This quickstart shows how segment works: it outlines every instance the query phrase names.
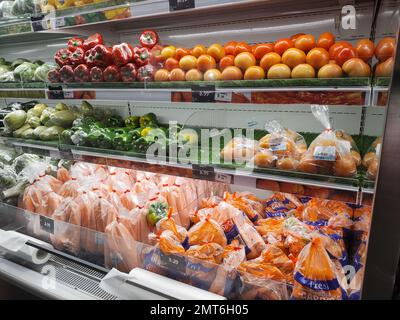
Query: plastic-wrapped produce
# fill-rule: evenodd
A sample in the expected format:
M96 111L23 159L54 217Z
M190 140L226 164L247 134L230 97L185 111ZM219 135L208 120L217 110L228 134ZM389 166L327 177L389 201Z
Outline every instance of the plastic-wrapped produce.
M352 151L354 151L351 142L343 138L343 135L339 135L339 139L337 136L331 125L329 118L329 110L327 106L319 105L313 105L311 108L313 114L321 123L325 127L325 131L318 136L311 144L300 160L298 170L307 173L332 175L346 177L353 177L357 172L357 163L353 156Z
M224 246L227 244L227 240L225 236L224 232L221 226L215 221L208 217L206 217L191 228L188 233L189 241L189 245L200 245L210 243L212 242Z
M265 158L269 155L273 155L269 158L276 160L276 165L277 168L284 170L296 170L301 157L307 149L306 143L303 137L295 131L285 128L277 121L275 120L266 123L265 128L269 133L260 139L259 144L261 154L256 154L255 159L255 164L261 167L265 166ZM273 162L275 165L275 162L269 161L267 167L269 167Z
M225 145L220 154L221 158L224 162L230 162L245 163L250 161L255 155L257 151L258 143L257 141L253 140L243 137L235 137Z
M52 242L55 247L60 250L65 250L75 254L79 252L80 246L80 241L81 229L79 228L81 225L81 212L77 203L71 198L65 198L63 201L53 213L52 217L55 221L54 224L54 234L50 236Z
M381 153L382 138L378 137L372 144L368 150L368 151L364 156L362 163L363 165L367 170L368 177L371 179L375 179L376 177L379 163L380 151Z
M319 237L315 237L301 252L295 267L294 276L295 283L291 298L298 299L313 299L334 300L342 298L342 293L336 273L335 266L331 260L323 244L323 240Z
M12 18L13 16L12 11L13 3L15 2L11 1L3 1L1 2L0 3L0 18Z

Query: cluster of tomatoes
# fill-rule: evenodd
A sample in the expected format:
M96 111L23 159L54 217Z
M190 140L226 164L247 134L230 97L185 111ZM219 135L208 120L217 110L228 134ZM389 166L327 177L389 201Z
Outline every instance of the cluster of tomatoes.
M244 42L230 41L223 46L219 44L214 44L207 48L203 45L196 45L193 49L179 48L172 46L165 46L161 52L164 66L155 73L154 81L190 81L243 80L302 78L337 78L345 75L349 77L368 77L372 73L370 64L374 55L378 61L376 69L376 76L390 76L394 61L395 42L394 38L384 38L375 46L370 39L360 39L355 46L346 41L336 41L335 36L329 32L325 32L316 39L312 34L299 33L288 38L284 38L272 43L256 44L252 46Z

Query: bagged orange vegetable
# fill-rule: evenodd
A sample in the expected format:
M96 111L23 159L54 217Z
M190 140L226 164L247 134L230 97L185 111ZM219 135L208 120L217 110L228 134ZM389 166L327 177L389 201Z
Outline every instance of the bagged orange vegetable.
M283 225L284 219L278 219L269 218L265 219L261 219L257 221L256 229L260 234L265 242L265 243L274 245L282 249L284 248L284 242Z
M55 211L51 217L54 219L54 234L50 235L51 243L59 250L65 250L74 254L78 252L80 248L80 239L81 213L78 204L71 198L65 198L63 201Z
M227 240L225 236L224 232L221 226L217 222L210 218L206 217L206 218L202 220L193 226L188 232L189 242L190 245L201 245L213 242L223 246L227 245Z
M294 274L294 286L292 294L292 298L296 299L329 300L333 300L342 299L342 292L336 274L335 266L330 259L328 254L324 246L321 238L315 237L301 252L295 267Z
M307 225L298 219L294 217L290 217L284 220L283 227L283 231L286 237L285 240L284 245L287 251L296 258L303 249L311 240L312 236L313 228Z
M104 247L105 264L107 268L116 268L123 272L130 272L133 268L141 266L141 244L136 242L125 225L117 221L113 221L106 227L105 236L106 241Z
M357 163L351 151L355 151L351 142L343 138L343 135L337 136L331 125L329 118L329 111L328 106L318 105L313 105L311 108L313 114L321 123L325 129L311 144L308 149L301 158L299 163L298 170L306 173L332 175L346 177L353 177L357 172Z

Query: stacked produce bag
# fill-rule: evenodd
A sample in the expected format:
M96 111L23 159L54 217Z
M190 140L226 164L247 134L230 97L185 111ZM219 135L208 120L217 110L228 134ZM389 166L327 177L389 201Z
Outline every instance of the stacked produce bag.
M272 168L293 171L299 171L312 174L319 174L332 175L344 177L352 177L356 175L357 171L357 166L361 165L361 156L352 137L341 130L333 130L329 117L329 110L327 106L319 105L314 105L310 108L314 116L324 127L325 131L315 138L308 148L304 138L298 133L283 127L278 121L271 121L266 124L266 130L270 133L261 138L259 141L253 140L243 137L236 137L229 141L221 151L221 159L225 162L246 163L249 167Z
M54 220L54 229L50 234L41 228L38 220L31 218L27 228L31 235L51 242L56 248L70 253L104 257L106 266L127 272L137 266L231 298L258 299L359 299L365 263L368 235L371 219L371 207L302 196L298 197L285 193L276 193L263 200L248 192L228 193L226 184L182 178L80 162L74 164L63 161L58 163L29 154L17 155L9 151L0 153L2 201L12 200L11 204L16 205L19 197L19 206L28 211Z

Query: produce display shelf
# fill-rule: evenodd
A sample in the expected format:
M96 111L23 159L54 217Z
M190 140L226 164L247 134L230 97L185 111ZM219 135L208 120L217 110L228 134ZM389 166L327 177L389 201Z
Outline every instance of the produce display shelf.
M375 79L374 84L375 86L380 87L388 87L390 83L391 78L389 77L379 77Z
M336 79L284 79L280 80L268 79L253 81L249 80L231 81L188 81L166 82L136 82L126 83L122 82L110 83L44 83L40 82L24 83L20 82L0 83L0 96L14 98L25 97L36 98L39 91L50 99L60 99L60 93L63 98L80 98L73 92L88 92L90 97L85 99L99 99L103 100L116 99L134 99L154 101L174 101L170 95L175 92L224 92L228 93L277 92L287 91L296 92L358 92L365 98L364 105L368 105L371 88L371 83L370 78L340 78ZM229 102L226 97L217 96L214 100ZM159 92L159 96L154 95Z
M139 82L125 83L121 82L111 83L91 83L93 82L83 83L51 84L49 85L54 86L61 85L71 89L75 88L86 89L171 89L189 89L194 87L192 86L211 86L217 88L244 88L248 89L257 88L279 88L285 90L288 88L317 88L322 90L328 88L332 89L353 88L367 88L370 86L371 82L370 78L366 77L364 78L342 78L320 79L316 78L300 79L275 79L253 80L219 81L182 81L160 82Z
M233 164L209 163L188 163L171 162L168 158L158 157L151 159L147 159L144 153L121 151L78 146L73 146L61 144L57 141L40 142L40 141L1 137L0 143L13 148L21 152L38 154L44 156L50 156L59 159L82 161L125 168L133 169L197 179L210 180L248 187L256 187L260 180L265 180L325 188L335 190L339 190L355 192L359 192L360 184L358 178L347 178L297 172L292 172L269 168L250 168L243 165Z

